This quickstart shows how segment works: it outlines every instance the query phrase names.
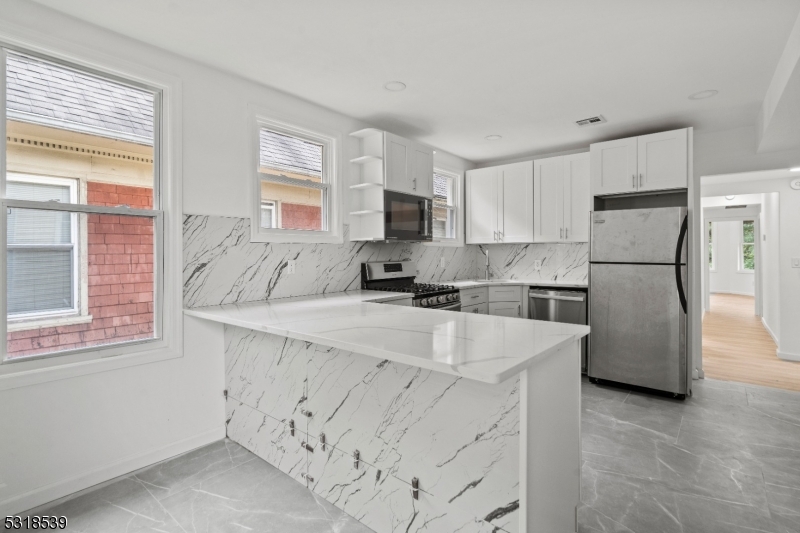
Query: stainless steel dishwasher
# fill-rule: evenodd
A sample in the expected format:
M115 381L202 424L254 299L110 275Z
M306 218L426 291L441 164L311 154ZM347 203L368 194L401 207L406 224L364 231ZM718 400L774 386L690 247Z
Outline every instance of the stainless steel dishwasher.
M575 324L587 325L587 293L582 291L542 288L530 288L529 293L529 319ZM586 373L587 342L589 337L584 337L581 341L581 372Z

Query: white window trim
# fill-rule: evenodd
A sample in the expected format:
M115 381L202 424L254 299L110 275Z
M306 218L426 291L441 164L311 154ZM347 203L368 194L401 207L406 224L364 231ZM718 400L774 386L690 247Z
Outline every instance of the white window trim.
M294 125L296 121L279 120L266 115L264 111L250 106L253 119L250 130L251 148L250 166L253 177L251 205L251 242L302 243L343 243L341 177L340 169L342 142L341 132L320 128L312 129ZM260 129L267 129L279 133L300 138L323 146L323 183L327 184L327 200L323 205L324 216L327 220L327 228L321 231L307 230L267 229L260 227L261 197L261 183L265 175L259 171L260 163Z
M60 322L62 318L79 316L81 299L80 288L81 284L80 273L80 240L79 236L80 230L77 212L70 215L71 240L73 245L72 254L72 308L38 312L20 313L9 316L9 331L16 331L38 327L37 323L41 321L49 322L53 320ZM70 203L78 203L78 191L79 181L72 178L64 178L7 172L6 180L19 183L42 184L69 187Z
M456 216L455 225L456 237L451 239L441 239L423 244L426 246L449 247L463 247L465 244L465 236L464 229L465 225L464 218L464 172L449 169L440 167L434 167L434 173L453 178L453 183L454 211Z
M754 274L756 269L746 269L744 266L744 245L753 246L754 260L757 264L757 255L758 251L756 247L756 243L758 237L755 232L758 227L755 220L741 220L739 224L738 237L739 243L738 247L737 268L737 272L741 274ZM749 221L753 222L754 227L754 243L744 243L744 223Z
M716 253L715 246L717 239L717 233L716 224L712 221L707 221L711 226L711 240L708 244L708 248L711 252L714 259L713 268L709 264L709 272L714 273L718 271L716 267L718 258Z
M261 200L261 213L263 214L264 209L267 208L271 210L271 226L274 227L277 225L277 213L279 209L279 202L271 200ZM259 217L259 222L260 224L261 217ZM272 205L265 205L270 204Z
M182 174L182 103L181 80L162 71L124 60L98 50L67 42L46 34L29 32L19 33L5 27L0 33L0 47L15 49L34 55L41 55L52 61L60 61L107 76L120 78L129 83L137 83L160 92L160 126L154 148L158 164L157 173L161 207L164 212L161 249L162 276L160 281L161 309L160 339L146 343L113 345L65 353L56 357L35 358L0 365L0 391L173 359L183 357L182 246L181 208L182 204L181 178ZM0 68L0 173L6 170L5 68ZM0 278L5 279L6 263L4 254L0 260ZM3 225L0 232L5 240L5 217L0 217ZM0 59L5 65L5 54L0 48ZM0 299L5 314L5 297ZM4 241L0 253L5 254ZM5 329L5 321L0 321ZM0 185L4 187L4 178Z

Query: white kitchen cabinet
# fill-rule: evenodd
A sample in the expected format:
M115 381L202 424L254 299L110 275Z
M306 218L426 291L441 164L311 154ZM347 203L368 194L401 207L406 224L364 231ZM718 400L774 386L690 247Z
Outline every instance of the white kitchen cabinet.
M533 196L533 175L532 162L524 162L506 165L499 167L499 186L501 190L499 197L503 200L498 206L499 217L498 241L502 243L520 243L533 242Z
M518 285L497 285L495 286L490 286L488 295L490 303L501 302L514 302L518 303L521 302L522 294L522 287Z
M589 154L583 153L543 159L534 161L534 242L588 242L590 205L589 166Z
M589 242L590 214L592 210L590 187L590 158L588 153L563 156L564 202L564 225L565 229L564 242Z
M460 298L463 306L469 306L486 303L488 302L488 292L487 287L477 287L479 288L465 289L460 289Z
M596 196L686 188L688 184L688 129L682 129L592 144L590 148L591 160L591 195Z
M638 149L638 191L650 191L683 188L688 187L688 129L677 130L657 133L638 137L637 141Z
M385 189L420 196L432 198L433 194L433 151L428 147L387 132L383 135L385 139Z
M533 162L518 163L467 171L466 176L467 197L466 210L467 215L466 240L467 244L514 243L524 243L533 242Z
M489 302L489 314L495 316L513 317L520 318L521 316L521 302Z
M484 302L479 304L469 305L462 305L462 312L472 313L479 314L484 314L489 315L489 306L488 302Z
M596 196L631 192L636 190L637 158L637 138L630 138L597 143L590 145L592 194Z

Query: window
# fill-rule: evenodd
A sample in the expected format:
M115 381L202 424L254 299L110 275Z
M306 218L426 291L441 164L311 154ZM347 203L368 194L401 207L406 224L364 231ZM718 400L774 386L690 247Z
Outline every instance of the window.
M262 200L261 205L261 221L260 223L262 228L272 229L277 227L276 215L277 211L276 202L274 201Z
M742 225L740 235L741 239L740 244L740 271L751 272L755 270L755 224L753 220L742 221Z
M258 120L257 208L257 227L253 228L253 240L263 242L341 242L338 226L338 197L335 186L335 152L337 143L334 136L315 133L267 120Z
M433 204L433 243L459 245L463 244L463 236L460 230L460 211L460 191L461 175L440 169L434 169L433 186L434 191Z
M0 49L5 75L5 95L3 149L6 163L0 174L6 192L2 200L6 242L2 249L6 275L2 281L6 344L1 360L3 364L80 353L127 344L151 342L160 339L161 307L159 299L163 265L161 261L163 217L159 202L158 155L160 92L134 83L14 50Z
M29 210L9 210L7 218L7 285L8 289L7 308L9 321L22 322L31 318L77 313L78 257L77 214L61 212L40 212ZM7 198L11 199L63 203L77 203L77 180L7 173Z
M708 263L710 271L716 271L716 266L714 260L714 223L710 221L708 223Z

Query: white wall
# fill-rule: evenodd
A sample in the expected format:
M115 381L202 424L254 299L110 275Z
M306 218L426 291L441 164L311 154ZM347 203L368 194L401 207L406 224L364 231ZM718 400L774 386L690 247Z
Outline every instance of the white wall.
M184 322L185 355L181 358L0 391L0 511L0 515L13 514L223 437L225 433L222 393L224 386L222 327L187 318ZM232 76L73 19L28 1L3 0L0 39L20 40L125 69L126 64L143 65L181 80L182 94L183 213L248 217L251 170L249 155L248 105L254 105L279 118L291 120L307 127L319 126L341 131L344 141L343 159L350 159L357 150L356 142L345 134L367 125L286 94ZM437 150L435 164L456 170L472 168L471 163ZM342 184L349 183L349 164L343 164Z
M761 223L762 233L765 238L762 242L761 254L762 258L762 320L766 328L770 333L775 341L779 346L780 326L780 241L780 196L778 192L763 193L764 201L762 205Z
M725 293L755 296L755 273L739 271L739 233L742 227L740 221L715 221L716 240L714 244L715 258L715 270L710 272L710 292L715 293Z

